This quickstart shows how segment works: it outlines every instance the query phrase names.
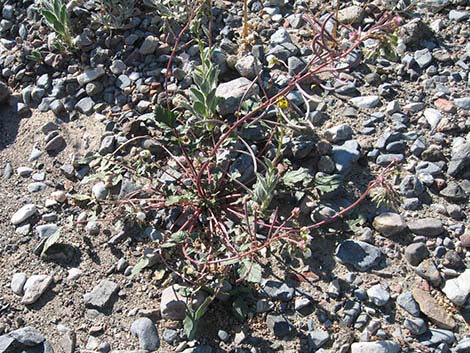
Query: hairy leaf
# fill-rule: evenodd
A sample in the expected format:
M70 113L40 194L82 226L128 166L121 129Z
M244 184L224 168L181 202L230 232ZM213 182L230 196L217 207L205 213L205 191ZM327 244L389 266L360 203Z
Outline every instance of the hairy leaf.
M245 260L243 261L242 261L238 270L238 275L239 273L240 278L245 278L246 281L254 283L260 283L262 279L262 267L258 263L249 261L250 260Z
M306 168L301 167L300 169L294 170L289 171L284 174L282 179L284 184L287 186L294 186L295 184L299 182L303 182L303 184L306 184L313 179L308 169Z
M337 190L341 185L344 179L345 178L341 175L337 174L332 174L334 175L328 175L318 176L316 177L314 182L317 189L325 193L331 192Z

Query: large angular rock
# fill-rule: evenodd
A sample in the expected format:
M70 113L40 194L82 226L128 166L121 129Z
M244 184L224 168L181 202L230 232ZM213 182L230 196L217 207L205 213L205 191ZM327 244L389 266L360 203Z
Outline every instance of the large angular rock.
M357 270L362 271L366 271L370 268L375 266L379 263L382 256L382 253L379 248L369 244L361 241L351 240L346 240L339 244L336 250L336 257L341 263L350 265L354 266Z
M407 226L405 221L402 216L396 213L386 212L375 217L373 223L374 228L380 233L385 236L392 236L398 234L404 230Z
M440 306L438 302L427 292L419 288L415 288L412 293L414 298L418 304L421 311L424 314L434 323L440 328L449 329L454 329L456 325L455 320L448 314L447 310Z
M83 297L86 307L94 308L99 310L103 310L111 306L116 295L119 289L119 285L114 282L107 279L103 279L99 284L95 286L91 292L85 294Z
M238 109L242 99L243 98L247 99L254 95L259 94L259 89L257 84L254 84L249 80L243 77L236 79L219 85L216 90L216 96L222 99L219 105L218 109L220 114L224 116L235 113Z
M466 269L461 275L456 278L447 280L442 290L451 301L455 304L459 306L463 306L467 300L469 296L470 292L470 269Z

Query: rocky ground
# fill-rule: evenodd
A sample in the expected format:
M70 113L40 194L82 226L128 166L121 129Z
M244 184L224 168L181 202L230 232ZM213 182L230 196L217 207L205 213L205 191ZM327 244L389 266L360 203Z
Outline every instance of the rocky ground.
M190 16L182 10L169 19L156 10L137 2L130 16L105 17L99 1L73 1L67 6L72 22L73 50L56 48L57 34L47 26L34 1L0 0L0 164L3 168L0 191L0 353L27 352L185 352L329 352L333 353L470 352L470 236L468 220L470 187L470 5L464 0L341 2L338 20L366 30L385 10L401 17L396 59L366 56L368 41L347 57L352 68L336 76L321 77L324 86L313 88L308 109L298 90L293 90L285 97L310 121L310 134L289 136L290 162L315 174L342 175L346 181L336 192L312 206L303 197L299 204L303 217L313 223L348 206L393 159L399 162L392 183L401 200L395 210L366 201L352 214L319 232L308 245L312 256L300 261L281 251L263 258L262 282L258 284L228 282L230 296L219 295L208 307L195 339L189 339L182 327L188 300L177 288L189 285L167 270L155 256L153 243L159 230L151 224L133 231L116 222L98 222L105 217L105 201L128 192L129 183L108 186L105 180L88 180L95 167L89 155L111 156L141 130L152 130L153 107L167 100L165 83L174 107L187 93L200 52L190 36L183 36L173 61L171 75L165 75L177 34ZM309 13L324 21L336 6L318 1L249 0L250 37L242 42L242 2L214 2L212 10L213 58L220 71L217 95L223 98L218 108L219 116L229 122L242 99L257 99L262 87L270 97L284 88L311 58L311 33L301 14ZM162 152L150 140L134 147L155 155ZM142 254L148 254L147 268L133 276ZM200 292L194 300L200 303L208 295ZM241 174L255 173L243 164ZM94 206L88 210L80 205L85 200ZM207 16L198 20L209 24Z

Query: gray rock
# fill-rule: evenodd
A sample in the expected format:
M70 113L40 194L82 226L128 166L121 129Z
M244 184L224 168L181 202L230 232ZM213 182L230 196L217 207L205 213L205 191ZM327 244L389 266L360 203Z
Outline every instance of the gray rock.
M292 56L288 58L288 72L290 76L295 76L295 75L300 73L306 67L307 63L303 60L297 57L293 56Z
M36 206L33 204L27 204L18 210L11 218L11 222L13 225L17 225L25 221L31 217L35 214L36 214L37 210Z
M67 330L62 336L60 340L60 346L62 350L62 353L74 353L76 350L76 336L75 332L67 329Z
M131 328L131 333L137 337L138 337L139 341L140 348L150 351L153 351L159 348L160 342L156 328L153 322L148 318L144 317L136 320L132 323Z
M216 96L222 98L222 102L218 106L219 113L224 116L231 114L237 111L242 98L248 99L248 98L259 93L259 89L257 84L253 84L246 78L243 77L236 79L219 85L216 90Z
M452 202L459 203L466 200L467 199L467 195L466 193L458 183L454 181L449 181L449 182L446 187L439 192L441 196L445 197L447 200Z
M447 173L452 176L456 177L461 173L467 170L470 166L470 143L465 143L458 146L452 150L451 160L448 165Z
M355 97L350 99L351 104L352 104L358 108L374 108L378 106L380 102L380 100L379 96L372 95L370 96L363 96Z
M92 188L92 192L96 199L99 200L105 200L107 197L109 193L108 189L106 189L105 184L102 182L97 182Z
M360 157L360 151L359 144L354 140L349 140L340 145L334 145L332 149L331 155L335 163L336 168L338 172L344 175L348 174L351 170L352 166Z
M404 155L402 154L389 153L385 154L382 154L378 156L375 163L383 167L387 167L388 166L393 162L401 163L404 159Z
M122 90L123 90L131 85L131 81L129 77L126 75L122 74L121 76L120 74L116 81L116 86Z
M113 60L113 61L110 67L110 70L113 74L118 75L122 73L126 70L127 67L125 63L121 60L117 59L118 60Z
M405 252L404 255L407 261L413 266L417 266L423 260L429 256L429 252L425 244L421 242L417 242L419 243L413 243L409 245L405 248Z
M324 134L325 138L330 142L335 143L340 142L351 139L353 132L351 127L347 124L342 124L333 127L326 130Z
M95 110L93 110L95 103L92 98L88 97L83 97L85 98L80 99L75 106L75 109L81 113L86 115L90 115Z
M41 156L42 155L42 151L37 148L38 147L33 147L33 148L30 154L28 161L30 161L30 162L38 160Z
M41 182L32 182L34 183L29 183L27 187L28 192L33 193L44 191L47 187L47 186L45 183Z
M433 218L426 218L417 220L408 222L408 227L411 232L417 235L432 237L438 236L444 232L444 228L442 223L439 219Z
M226 342L230 339L230 335L225 331L223 330L219 330L218 333L218 337L222 340L220 341Z
M408 319L405 319L403 324L405 328L407 328L413 336L417 336L422 334L426 332L428 328L427 327L426 322L422 319L418 317L414 318Z
M8 335L13 338L16 342L16 344L23 348L28 347L33 347L39 345L45 341L45 337L36 329L27 325L26 327L18 329L9 333Z
M179 335L178 336L178 331L173 329L165 329L162 334L162 337L164 341L170 344L174 344L178 339Z
M139 49L139 53L143 55L146 55L153 54L158 47L159 45L159 41L157 37L151 36L147 36Z
M457 344L454 349L455 349L455 353L469 353L470 351L470 337L468 336L463 338L457 343Z
M98 67L91 69L87 70L83 73L77 76L77 80L80 86L84 86L88 83L98 79L99 78L105 75L105 71L103 67Z
M353 5L354 6L349 6L342 9L338 12L338 20L340 23L347 24L357 24L361 23L365 15L365 11L364 10L361 6L357 6Z
M418 64L421 69L426 69L431 63L433 59L433 58L429 49L426 48L421 50L417 50L414 54L414 58L415 60Z
M439 329L431 328L423 334L419 338L420 343L427 346L435 346L441 343L445 343L452 346L456 339L454 334L452 331L444 329Z
M417 317L419 317L420 313L420 310L418 304L414 299L411 292L407 292L401 293L397 298L396 300L397 304L405 310L411 315Z
M309 341L309 346L314 350L321 348L330 338L330 336L328 332L323 330L316 330L312 331L309 331L307 335L308 343Z
M23 295L23 291L25 283L26 283L27 277L25 273L14 273L12 277L10 285L10 287L13 292L14 293L18 295Z
M466 269L465 271L456 278L447 280L442 290L451 301L455 304L459 306L463 306L467 300L469 296L470 292L470 269Z
M24 294L21 303L27 305L35 303L53 282L53 278L51 276L43 275L33 275L27 280L24 286Z
M36 231L38 234L40 238L46 238L52 235L58 231L59 229L60 228L56 225L58 224L51 223L49 224L40 225L36 227Z
M5 179L9 179L13 174L13 169L10 163L6 163L5 168L3 170L2 177Z
M436 266L434 262L431 258L430 258L423 260L415 270L418 275L423 278L427 280L433 284L433 286L437 287L441 284L442 280L442 278L439 271Z
M428 123L430 125L432 130L436 129L439 123L442 119L442 114L436 109L431 108L427 108L424 112L424 116Z
M267 327L272 331L275 336L280 338L285 337L293 333L294 329L291 323L284 316L280 315L268 315L266 319Z
M452 10L449 11L449 16L448 14L449 20L453 20L458 22L468 20L466 19L470 18L470 13L469 11L465 11L452 9Z
M345 264L349 264L353 266L360 271L366 271L370 268L375 266L379 263L382 256L382 253L379 248L369 244L361 241L350 240L346 240L339 244L336 250L336 257L341 263Z
M405 230L407 226L405 221L402 216L396 213L388 212L384 212L374 218L373 225L376 230L380 233L385 236L392 236L400 233Z
M441 174L442 172L441 168L436 164L428 161L422 161L417 164L417 165L415 169L418 176L421 174L428 174L433 176L437 176Z
M401 351L401 347L398 343L391 341L377 341L375 342L356 342L351 345L351 353L397 353Z
M256 302L256 312L259 313L264 313L269 311L273 309L274 307L274 303L270 301L262 299Z
M246 77L250 80L252 80L261 72L262 66L259 60L252 55L248 55L239 59L235 65L236 70L239 72L242 77Z
M385 286L381 284L378 284L371 287L367 290L367 294L371 302L378 306L383 306L387 304L390 298L390 294L388 290Z
M32 174L33 170L32 168L26 167L18 167L17 170L17 174L22 177L28 177Z
M270 43L273 45L279 44L280 45L288 43L292 43L292 41L289 34L286 29L281 27L277 31L273 33L270 39Z
M50 153L59 152L63 150L66 146L66 142L64 138L60 135L57 135L49 141L46 145L44 149L48 152Z
M103 279L99 284L94 287L92 291L83 295L84 302L87 307L96 309L101 310L105 309L111 306L119 289L119 285L116 283L107 279Z
M458 107L465 110L470 110L470 96L466 97L458 98L454 99L454 104Z
M108 135L104 137L103 136L99 150L100 155L105 155L111 153L115 150L116 140L115 136L113 135Z
M293 299L295 289L287 284L282 282L271 280L267 280L262 283L262 288L265 293L270 297L276 299L287 302Z
M404 196L409 198L412 197L418 197L425 191L425 187L424 186L418 178L414 175L406 175L403 179L400 184L400 191Z

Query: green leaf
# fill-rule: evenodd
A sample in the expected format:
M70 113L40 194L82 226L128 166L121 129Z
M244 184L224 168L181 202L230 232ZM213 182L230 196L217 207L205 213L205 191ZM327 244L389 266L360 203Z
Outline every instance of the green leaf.
M314 182L317 189L325 193L332 192L338 189L341 185L344 179L345 178L341 175L337 174L332 174L334 175L326 175L318 176L316 177Z
M362 226L366 223L367 219L365 215L361 213L359 213L354 217L348 218L345 222L350 230L355 233L359 233L362 229Z
M204 95L200 90L195 87L191 87L190 90L192 97L191 97L193 101L198 101L202 103L204 103L205 99Z
M166 127L170 128L174 128L176 123L176 114L168 109L160 105L156 105L154 111L154 115L155 119L158 123L162 124Z
M60 227L56 232L49 236L44 244L44 245L43 249L41 253L41 257L44 257L50 247L57 243L60 237Z
M194 106L195 111L202 117L204 118L206 117L205 115L206 111L205 110L205 106L201 103L196 101L193 106Z
M144 254L138 261L134 266L129 277L131 279L141 272L144 268L150 267L154 265L158 262L158 257L156 257L155 251L150 249L146 249L147 253Z
M312 177L307 168L302 167L296 170L292 170L285 173L282 178L283 182L286 186L293 186L297 183L303 181L303 184L305 184L312 179Z
M51 11L47 10L42 10L42 14L43 16L49 24L55 28L56 24L58 22L55 16Z
M262 267L258 263L249 261L250 260L243 260L238 269L238 273L240 277L241 278L245 278L246 281L254 283L260 283L262 279Z
M200 320L204 315L207 311L210 304L215 298L212 296L208 296L204 301L195 311L191 308L187 308L185 317L183 323L184 330L189 340L193 340L197 334L198 326Z

